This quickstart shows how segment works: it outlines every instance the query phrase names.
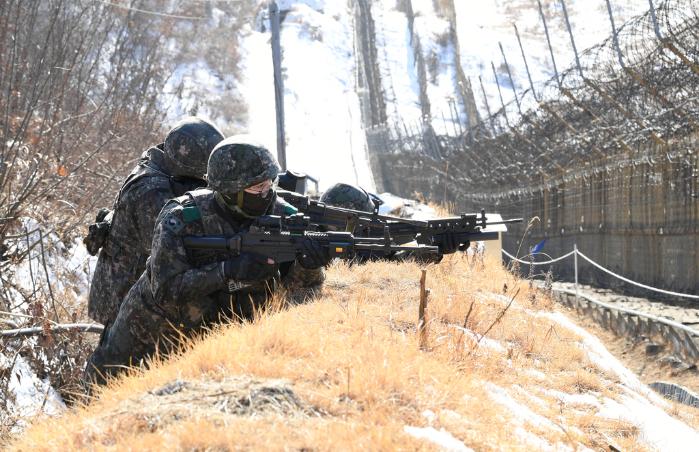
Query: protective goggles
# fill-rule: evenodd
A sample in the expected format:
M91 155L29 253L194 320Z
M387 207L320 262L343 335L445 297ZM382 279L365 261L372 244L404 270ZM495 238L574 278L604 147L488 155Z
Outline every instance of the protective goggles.
M262 197L266 197L268 193L272 188L274 183L269 179L249 187L245 188L244 191L250 194L256 195L260 195Z
M227 206L232 209L236 206L239 208L243 208L244 202L244 192L260 198L267 198L272 189L276 188L276 181L274 182L269 179L246 188L238 192L232 196L220 194L220 197Z

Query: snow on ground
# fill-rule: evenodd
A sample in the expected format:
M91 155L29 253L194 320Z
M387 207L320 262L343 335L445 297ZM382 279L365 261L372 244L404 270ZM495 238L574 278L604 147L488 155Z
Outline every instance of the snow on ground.
M581 337L580 347L585 351L593 363L618 378L618 384L620 395L616 401L596 393L576 394L569 394L559 391L554 391L542 386L541 392L554 397L567 405L584 406L586 411L593 410L596 416L627 421L638 427L640 431L639 438L653 448L660 450L694 450L694 446L699 440L699 433L681 421L672 417L665 410L670 404L639 381L638 377L620 363L604 346L599 339L576 325L562 313L541 313L527 310L530 315L547 317L564 327L573 331ZM537 450L566 450L567 446L560 444L552 445L527 430L526 426L556 430L556 424L515 399L510 390L487 382L486 389L493 400L507 409L513 417L513 427L524 443ZM537 405L541 405L541 399L532 394L526 393L525 389L515 385L511 389ZM547 376L534 369L529 369L524 371L533 375L544 384ZM496 294L482 294L498 302L509 302L508 298Z
M256 137L270 149L274 151L276 147L275 101L273 87L273 78L270 33L254 31L251 27L246 27L245 36L241 41L241 57L243 68L242 72L244 78L239 83L238 88L247 104L248 112L247 132ZM299 171L309 170L294 168L290 168Z
M421 427L405 426L404 431L408 434L416 438L430 442L438 446L441 450L459 452L468 452L473 450L464 445L464 444L448 432L443 429L437 430L432 427Z
M66 246L54 232L45 230L46 228L30 218L21 218L23 228L29 235L13 243L20 252L30 249L27 258L13 268L12 280L22 290L28 294L39 292L49 299L51 292L55 294L67 294L74 299L87 296L92 270L96 263L96 257L90 256L79 238L75 238L70 247ZM23 300L19 293L15 293L15 303L20 313L26 313L24 309ZM40 242L43 237L43 250ZM51 286L49 291L48 281Z
M396 123L402 120L408 123L417 122L422 116L419 95L420 89L415 66L415 59L410 43L407 17L404 13L396 9L396 2L392 0L378 0L371 3L371 10L375 25L375 35L381 80L386 102L386 113L390 123Z
M414 30L419 37L427 69L427 95L430 101L432 124L437 134L444 134L455 135L459 133L460 127L459 123L466 123L465 114L460 102L455 101L458 83L455 64L455 54L456 50L449 39L450 31L449 21L439 16L435 8L435 3L431 0L412 0L415 17Z
M640 431L639 438L657 450L668 451L695 451L699 442L699 432L690 428L686 424L671 416L648 399L641 396L637 393L629 390L627 394L623 394L617 401L607 398L598 415L614 419L620 419L630 422L638 427Z
M581 394L575 393L571 394L549 389L546 384L547 376L536 369L521 369L526 373L530 374L538 380L540 394L554 397L559 402L594 416L631 423L639 429L639 439L653 450L687 451L696 449L699 438L699 432L665 412L671 405L646 386L630 371L611 355L597 338L575 324L562 313L543 313L526 309L528 315L546 317L580 336L579 347L584 350L592 362L616 378L606 383L616 386L613 392L618 394L614 399L593 391ZM533 450L556 451L574 450L564 443L551 443L535 432L547 431L560 432L565 419L552 418L546 402L528 389L516 384L506 388L486 381L483 388L492 400L503 408L511 418L510 426L523 445ZM422 414L428 422L428 427L405 426L404 431L412 436L429 441L446 450L467 450L463 444L444 429L437 430L432 426L437 416L429 409ZM480 343L492 352L498 353L503 347L496 340L494 344ZM480 294L484 297L500 302L508 302L508 298L493 294ZM575 434L584 434L576 429ZM540 408L546 414L539 414Z
M382 0L372 3L372 16L375 23L377 52L389 123L394 124L404 123L409 127L414 127L416 122L422 117L420 102L420 88L415 57L406 14L398 9L396 1ZM455 135L459 130L459 122L465 123L465 113L460 103L455 101L458 92L455 62L455 49L449 38L450 28L449 22L438 14L432 0L413 0L414 24L414 32L419 39L422 53L426 66L426 93L429 100L433 126L437 133Z
M179 64L164 87L164 93L161 100L162 104L167 108L167 121L171 126L183 117L194 113L203 118L216 121L210 107L218 103L230 102L229 87L233 86L235 81L231 74L224 77L215 75L215 71L204 61L198 61L193 63Z
M39 379L24 358L18 355L13 358L0 354L0 370L7 373L9 379L8 390L14 400L10 401L7 411L0 413L0 422L7 425L13 419L19 420L14 427L14 431L18 431L25 427L27 420L40 414L57 415L66 408L61 397L51 386L48 380Z
M668 404L664 400L653 391L641 382L637 376L628 369L607 350L599 339L580 327L573 323L570 319L560 312L554 313L546 313L536 314L549 318L582 337L581 347L585 349L591 361L605 371L617 376L622 384L632 390L640 393L654 402L667 408Z
M27 236L15 242L14 246L20 251L30 250L27 256L19 265L12 268L12 273L4 276L10 278L17 288L6 291L13 297L9 310L18 316L2 316L13 324L22 325L29 308L21 293L29 295L38 293L43 300L50 300L51 292L65 303L75 302L76 306L63 306L78 313L78 301L87 297L92 270L96 263L96 257L90 256L78 237L67 247L54 232L46 231L45 227L31 218L21 218L23 229L28 232ZM26 360L16 352L16 344L12 341L7 341L7 345L0 357L0 373L6 372L9 379L8 389L10 396L8 411L0 414L0 422L9 423L9 418L25 420L41 413L55 415L65 408L61 397L50 385L48 380L39 378ZM24 345L31 347L36 343L36 337L23 340ZM27 423L22 421L15 425L17 430L23 428ZM53 306L48 301L44 306L44 310L50 310ZM43 240L43 252L41 245Z
M374 190L374 184L366 153L366 144L361 122L359 100L355 88L355 72L354 35L351 15L345 2L318 1L311 2L290 2L279 7L289 9L282 24L281 40L283 51L284 94L287 142L287 165L289 169L305 172L319 179L321 190L337 182L347 182L360 185L369 190ZM271 149L276 149L276 136L270 39L269 32L250 31L243 39L245 76L240 89L249 106L247 127L250 132L259 137Z
M530 1L495 0L487 2L472 0L454 1L457 21L456 26L461 49L461 63L466 76L471 77L475 96L481 112L485 114L486 110L477 77L481 75L490 106L493 113L502 107L491 66L494 62L505 104L514 99L512 88L498 43L502 43L518 94L530 87L525 66L512 24L517 24L535 88L539 90L542 83L555 76L543 25L536 2ZM612 33L605 0L568 0L566 3L578 53L606 39ZM574 65L574 55L570 39L566 28L560 3L556 1L543 1L545 14L553 46L556 65L559 72ZM649 8L647 0L612 0L614 18L617 28L632 17L645 13ZM526 107L534 106L531 101Z

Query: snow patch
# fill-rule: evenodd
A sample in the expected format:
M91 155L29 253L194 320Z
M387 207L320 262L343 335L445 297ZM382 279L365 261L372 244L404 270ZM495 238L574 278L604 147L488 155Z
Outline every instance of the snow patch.
M637 394L632 395L622 395L618 401L607 398L597 415L613 419L621 419L632 423L640 429L639 438L658 450L687 451L695 451L699 442L699 433L684 423L670 416L662 409Z
M163 91L162 102L167 111L167 121L172 124L178 121L184 116L195 114L205 119L214 119L212 111L208 106L226 102L230 102L230 91L235 84L235 79L232 75L224 76L217 76L215 72L206 62L200 60L192 63L186 63L178 65L164 87Z
M548 419L536 413L526 406L514 400L507 390L488 381L485 385L490 396L493 400L509 409L515 416L515 422L520 424L525 421L537 427L542 427L553 430L557 430L557 427Z
M546 389L544 393L555 398L563 403L567 405L586 405L598 408L602 405L598 399L598 395L590 393L580 394L571 394L560 391Z
M495 0L486 2L474 0L460 0L454 2L456 17L456 29L459 37L461 64L466 76L471 78L475 96L482 115L486 115L486 107L477 77L481 74L486 96L492 112L499 110L502 106L491 64L493 62L505 104L514 100L513 87L508 75L498 43L502 44L518 96L521 97L523 91L530 88L525 66L512 24L517 24L533 82L538 94L542 95L542 85L554 76L553 66L543 26L536 3L529 1ZM608 16L605 2L590 2L586 0L568 0L567 7L578 53L599 43L611 34L611 26ZM574 65L574 54L561 9L557 2L543 2L557 67L559 72ZM617 27L634 16L645 13L648 9L648 2L644 0L618 0L613 2L614 17ZM527 96L523 110L537 105L532 96ZM516 108L510 105L508 114L516 114Z
M63 411L66 407L60 396L51 386L47 380L42 380L38 378L24 358L20 356L15 357L14 361L0 353L0 369L6 369L11 366L8 373L9 377L8 391L12 394L14 400L8 400L7 412L0 413L0 419L4 423L16 419L17 423L12 431L18 432L26 426L29 419L40 414L56 415Z
M444 429L437 430L432 427L421 427L405 426L404 431L408 434L418 439L428 441L438 446L443 450L463 452L472 452L473 450L464 445L461 441L456 438Z
M622 384L626 387L636 391L660 406L669 407L667 402L641 382L635 374L628 369L607 350L599 339L575 324L562 313L554 312L556 313L538 313L537 315L550 319L570 330L581 337L581 346L587 353L592 362L603 370L617 376Z
M283 7L289 9L281 28L283 59L285 113L287 144L287 168L305 172L318 179L321 191L338 182L347 182L359 185L370 191L375 187L366 152L366 141L362 125L359 99L355 91L355 61L352 17L345 2L289 2ZM249 106L247 126L249 132L257 137L271 149L276 149L276 133L270 34L250 30L241 40L245 78L239 90Z
M11 251L26 252L25 258L2 276L13 282L13 287L6 290L10 300L9 310L16 315L11 321L19 326L25 322L29 307L25 299L36 295L45 300L50 300L51 294L60 298L67 309L73 309L66 303L75 302L74 312L78 311L80 301L87 296L92 274L97 258L89 255L80 238L74 238L70 244L64 244L56 233L32 218L25 217L21 219L21 229L26 235L11 243ZM25 358L17 353L15 343L11 341L0 356L0 370L7 372L8 386L7 412L0 414L0 419L6 418L8 423L17 420L14 428L17 432L25 427L28 419L39 414L55 415L61 412L65 406L59 394L52 388L48 379L40 379ZM36 343L36 337L16 340L22 341L24 347L33 347ZM46 359L45 355L39 355L39 359ZM46 310L50 304L45 303Z
M371 10L375 25L375 38L379 63L379 67L383 91L386 99L386 112L389 122L396 123L403 121L413 123L419 120L422 115L419 95L420 89L415 68L415 60L410 41L407 16L402 12L396 10L396 0L379 0L372 2Z

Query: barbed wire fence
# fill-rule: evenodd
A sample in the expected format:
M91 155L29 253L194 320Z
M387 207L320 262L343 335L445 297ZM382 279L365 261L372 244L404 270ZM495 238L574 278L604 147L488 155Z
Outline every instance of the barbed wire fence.
M528 89L516 93L513 101L496 106L489 102L481 80L494 77L500 94L503 90L494 66L504 67L511 87L515 86L508 61L516 61L501 48L502 61L491 63L492 74L480 74L473 93L479 89L488 113L474 126L465 126L463 133L446 120L441 134L436 134L430 118L414 123L387 124L367 130L370 161L382 189L404 194L419 193L435 201L448 203L460 210L492 209L508 216L538 217L541 221L523 239L532 242L547 238L547 250L554 255L577 244L590 251L593 258L614 270L645 283L685 291L699 290L698 184L697 179L697 132L699 128L699 12L696 0L669 0L656 4L650 0L648 11L619 26L615 21L611 0L606 0L612 35L599 44L579 53L564 0L559 0L561 13L575 58L573 66L559 71L546 18L539 3L539 17L543 24L555 76L539 86L532 83L526 54L518 30L514 30L526 68ZM510 251L518 247L524 228L512 227L503 243ZM584 271L580 279L615 286L614 282ZM571 276L571 269L561 268L561 277Z

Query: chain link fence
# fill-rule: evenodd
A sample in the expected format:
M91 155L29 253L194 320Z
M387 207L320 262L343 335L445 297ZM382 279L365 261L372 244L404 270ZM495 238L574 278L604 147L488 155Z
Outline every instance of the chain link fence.
M699 290L699 260L697 154L699 111L699 9L696 0L669 0L655 5L650 0L647 12L622 25L615 24L610 0L607 4L612 35L598 45L579 53L575 48L575 37L568 20L564 0L560 0L569 38L575 52L575 65L561 72L555 66L555 54L551 51L555 76L541 86L534 85L491 114L485 116L474 126L446 135L436 135L429 120L415 124L386 124L367 131L370 160L379 189L408 195L417 192L434 201L450 204L457 210L490 209L507 216L539 217L523 238L525 225L512 227L504 240L504 248L513 251L547 238L546 251L556 256L572 248L575 243L590 253L591 257L612 270L644 283L680 291ZM614 282L582 268L581 281L602 285L617 286ZM572 268L561 267L559 277L572 276ZM503 63L509 75L507 56L503 53Z

